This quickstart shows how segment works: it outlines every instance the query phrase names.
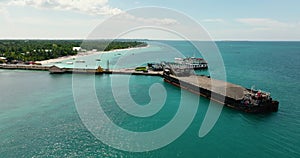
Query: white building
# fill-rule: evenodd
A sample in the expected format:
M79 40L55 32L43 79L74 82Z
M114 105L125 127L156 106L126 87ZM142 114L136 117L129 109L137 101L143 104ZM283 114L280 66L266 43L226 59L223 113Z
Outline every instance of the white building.
M81 51L81 47L73 47L73 51Z

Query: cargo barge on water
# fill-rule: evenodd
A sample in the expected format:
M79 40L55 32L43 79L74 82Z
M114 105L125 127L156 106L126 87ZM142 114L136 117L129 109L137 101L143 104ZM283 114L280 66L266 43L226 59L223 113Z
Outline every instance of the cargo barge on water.
M174 70L165 68L163 75L164 81L171 84L196 94L207 98L217 102L231 108L249 113L259 113L278 112L279 102L272 99L270 93L254 90L248 89L241 86L219 80L213 79L207 76L192 75L189 73L174 73Z

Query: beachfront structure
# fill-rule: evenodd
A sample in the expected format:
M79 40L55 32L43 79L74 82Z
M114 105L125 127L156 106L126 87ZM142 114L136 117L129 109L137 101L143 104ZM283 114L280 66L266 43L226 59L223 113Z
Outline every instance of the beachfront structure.
M74 51L78 51L78 52L82 50L82 48L80 47L73 47L72 50Z
M5 57L0 57L0 63L6 63L7 61Z
M61 68L54 65L50 67L49 68L49 72L52 74L56 74L71 73L96 73L94 74L98 73L102 73L104 72L103 67L102 69L100 65L97 69L93 69L79 68Z

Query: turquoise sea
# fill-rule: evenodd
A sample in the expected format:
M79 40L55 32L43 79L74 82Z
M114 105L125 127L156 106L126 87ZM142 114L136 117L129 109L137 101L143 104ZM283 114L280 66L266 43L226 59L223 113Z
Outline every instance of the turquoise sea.
M271 92L272 97L280 102L279 112L275 113L254 115L233 110L228 108L224 108L217 122L211 131L203 138L198 137L199 129L209 106L210 101L204 98L200 98L194 119L183 134L173 142L164 147L152 151L142 152L131 152L115 149L99 140L85 127L76 109L73 93L73 74L51 75L47 72L13 70L0 70L0 157L112 157L182 157L186 158L195 157L241 157L245 158L249 157L300 157L300 61L300 42L242 42L226 41L217 43L224 61L228 81L250 88L253 84L256 88ZM114 81L119 87L120 94L128 94L124 87L129 85L129 92L132 98L137 104L146 105L150 100L148 91L153 84L157 83L163 86L167 94L166 100L161 110L155 115L145 118L139 118L129 115L120 109L112 94L112 75L91 76L95 79L95 92L104 111L115 124L129 130L138 132L149 131L162 127L172 119L178 110L181 94L188 98L183 105L195 109L191 104L199 101L196 96L166 83L160 77L140 76L131 76L128 84L124 81L126 76L114 75ZM113 54L90 58L110 59L112 68L121 68L138 66L144 64L148 54L154 54L158 57L152 61L175 59L176 54L169 53L176 50L187 56L193 56L196 51L189 42L181 41L150 41L150 47L137 50L120 52ZM77 82L85 83L91 75L77 75ZM127 55L138 56L134 61L122 62L121 58ZM82 88L82 101L90 96L86 89ZM200 71L199 74L210 74L210 72ZM95 63L104 67L106 63ZM91 68L93 65L84 65ZM114 139L117 137L107 138Z

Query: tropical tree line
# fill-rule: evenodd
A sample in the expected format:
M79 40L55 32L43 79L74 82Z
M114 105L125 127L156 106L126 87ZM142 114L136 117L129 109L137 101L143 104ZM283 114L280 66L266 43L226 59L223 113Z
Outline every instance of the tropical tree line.
M7 62L9 63L13 61L22 61L22 62L46 60L70 55L76 55L78 52L78 50L72 48L77 47L81 47L81 50L89 51L90 50L96 49L99 51L108 51L116 49L122 49L126 48L146 46L147 44L143 42L131 41L114 41L96 40L92 41L72 40L0 40L0 57L5 57ZM0 62L4 62L2 59Z
M81 45L82 48L88 50L96 49L99 51L109 51L117 49L122 49L138 47L142 47L147 46L147 43L143 42L141 42L130 40L122 40L124 41L116 40L112 41L108 40L85 40Z

